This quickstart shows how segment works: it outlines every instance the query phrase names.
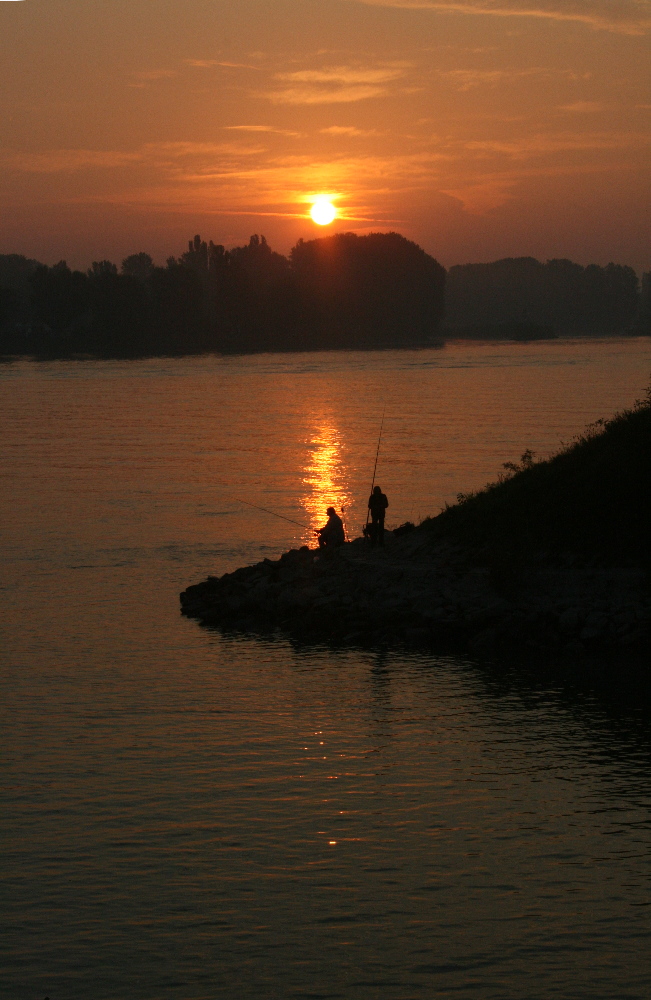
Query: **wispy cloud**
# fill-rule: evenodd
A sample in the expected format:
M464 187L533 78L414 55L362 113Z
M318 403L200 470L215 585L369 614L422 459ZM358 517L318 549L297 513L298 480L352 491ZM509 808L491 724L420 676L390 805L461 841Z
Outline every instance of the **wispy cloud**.
M162 154L166 154L174 158L184 157L211 156L217 156L225 153L229 154L234 153L245 155L251 155L260 151L260 146L246 146L234 143L218 143L206 142L179 141L175 142L150 143L142 146L142 156L158 156Z
M177 207L181 210L200 203L207 212L249 215L261 213L282 216L302 216L306 214L306 205L314 192L326 190L336 192L343 219L368 218L373 201L397 188L401 191L428 188L436 178L436 164L445 162L445 155L434 152L422 152L411 155L387 156L329 157L325 160L305 155L294 155L239 164L215 163L214 171L196 172L190 166L187 172L180 171L166 184L138 192L138 201Z
M272 133L292 137L299 137L300 133L291 130L283 129L268 125L234 125L232 126L224 126L224 130L257 133Z
M522 193L523 185L530 187L532 182L537 184L553 178L570 177L583 180L589 176L615 174L620 177L626 165L622 163L569 165L565 163L552 166L530 166L484 172L480 177L469 175L456 178L449 186L440 185L439 192L457 200L464 210L473 215L482 215L497 209L517 196L518 192Z
M559 110L570 113L587 114L597 113L604 110L605 106L603 103L591 101L577 101L573 103L559 106Z
M492 140L464 142L465 149L472 152L499 154L515 158L527 158L544 154L576 151L621 150L645 149L651 142L647 134L628 132L594 132L578 133L573 131L554 134L540 134L509 141Z
M0 152L0 171L11 173L60 175L46 178L49 196L63 203L99 202L127 205L143 210L296 217L305 215L307 198L315 191L335 192L343 218L354 224L364 219L382 226L406 199L421 203L443 194L456 199L459 209L474 213L489 212L515 196L530 179L613 170L613 177L621 177L622 164L646 163L648 138L643 132L571 130L496 139L468 139L461 135L441 134L431 137L427 148L410 146L403 137L381 154L361 144L352 155L350 143L327 143L328 151L292 146L290 153L264 147L265 134L273 125L228 126L232 141L147 143L131 151L54 150L38 153ZM320 131L333 137L357 134L355 127L334 125ZM109 180L97 179L97 171L114 172ZM30 179L26 185L31 192L36 186Z
M155 69L153 70L141 71L133 72L129 86L137 88L146 88L150 83L165 79L169 79L177 76L177 71L170 69Z
M311 193L321 190L335 192L342 219L355 223L365 220L381 226L389 219L397 204L406 197L433 199L442 193L455 199L460 209L473 214L483 214L498 208L516 196L523 183L554 176L583 176L597 172L621 171L621 163L523 163L494 149L494 158L479 170L469 150L460 145L449 153L422 152L418 154L372 155L322 159L299 155L238 164L223 164L212 171L180 171L157 185L132 191L133 204L181 212L198 209L216 214L304 217Z
M383 96L388 92L387 85L403 77L406 71L406 64L402 63L372 67L338 66L278 73L273 78L284 86L257 95L278 104L300 104L311 105L335 103L349 103Z
M448 0L356 0L366 5L418 10L446 11L472 15L490 15L502 17L519 17L538 18L583 23L595 29L634 35L646 34L651 28L651 5L648 0L537 0Z
M401 77L404 73L404 67L358 68L341 66L318 70L305 70L286 73L276 73L275 78L284 81L295 83L319 83L348 85L367 84L383 84Z
M206 159L213 163L218 157L247 157L264 152L263 147L231 143L164 142L146 144L134 151L110 151L79 149L67 149L51 150L37 153L9 152L0 152L0 162L5 168L27 173L40 173L47 174L75 172L92 169L108 170L148 163L166 167L189 158L197 162Z
M541 78L562 77L573 80L577 80L577 74L571 71L553 70L543 67L529 67L525 69L504 68L487 70L469 69L457 69L440 71L439 75L448 80L461 91L467 91L477 87L496 86L506 83L516 83L526 78Z
M322 88L317 89L305 87L291 88L276 91L272 91L259 95L276 104L305 105L331 104L338 103L350 103L384 96L387 92L386 88L370 86L352 86L332 89Z
M185 59L184 63L193 68L209 68L218 67L257 70L261 68L248 64L236 62L210 59L211 60L201 59Z
M78 149L62 149L36 153L6 152L0 154L0 161L7 168L28 173L38 173L43 174L78 171L91 168L112 169L134 164L142 160L142 152L105 151Z
M145 81L155 81L161 79L171 78L177 75L176 70L166 69L156 69L158 70L142 71L136 72L134 75L139 79Z
M379 134L374 130L364 130L351 126L341 126L333 125L320 130L321 134L336 136L364 137L373 136Z

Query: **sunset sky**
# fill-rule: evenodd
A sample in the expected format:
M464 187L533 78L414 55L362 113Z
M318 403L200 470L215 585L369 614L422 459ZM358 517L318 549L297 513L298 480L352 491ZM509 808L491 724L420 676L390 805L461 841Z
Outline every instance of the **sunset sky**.
M19 252L52 264L63 257L73 266L87 267L92 259L120 260L130 252L147 251L159 262L182 251L194 232L227 246L245 242L252 232L264 233L273 248L285 253L297 240L336 231L397 231L419 243L445 265L524 255L631 264L640 271L651 268L649 156L651 2L643 0L185 0L0 0L1 204L0 253ZM331 195L340 217L328 227L317 227L308 216L312 200L321 193Z

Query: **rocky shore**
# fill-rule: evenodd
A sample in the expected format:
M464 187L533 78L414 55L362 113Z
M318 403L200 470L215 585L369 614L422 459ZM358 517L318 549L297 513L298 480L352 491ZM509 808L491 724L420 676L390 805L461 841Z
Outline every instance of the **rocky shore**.
M438 538L424 526L388 532L385 547L372 548L361 538L331 552L318 552L305 547L222 576L211 577L181 594L182 613L208 624L238 630L263 632L278 629L298 637L367 645L405 643L488 655L514 648L575 655L622 651L643 652L649 648L651 609L646 572L636 567L594 567L571 556L555 561L540 556L524 566L474 564L460 546Z

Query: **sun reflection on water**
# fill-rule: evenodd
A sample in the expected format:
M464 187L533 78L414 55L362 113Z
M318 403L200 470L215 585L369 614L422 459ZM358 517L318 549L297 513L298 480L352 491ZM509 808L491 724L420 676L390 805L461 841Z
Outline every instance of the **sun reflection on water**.
M308 462L305 467L302 482L307 491L300 501L310 518L310 529L305 540L309 544L314 544L314 531L323 525L327 519L326 508L332 505L343 518L346 526L346 515L350 500L350 490L348 480L348 471L342 459L342 446L339 432L331 417L314 417L313 422L316 428L309 443L310 451Z

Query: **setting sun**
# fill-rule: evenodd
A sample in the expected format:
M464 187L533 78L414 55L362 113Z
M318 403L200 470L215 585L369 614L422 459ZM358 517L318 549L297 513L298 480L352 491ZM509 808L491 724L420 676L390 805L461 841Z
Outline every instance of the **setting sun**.
M311 217L315 223L322 226L330 224L335 218L337 213L335 208L327 196L319 196L314 202L310 211Z

